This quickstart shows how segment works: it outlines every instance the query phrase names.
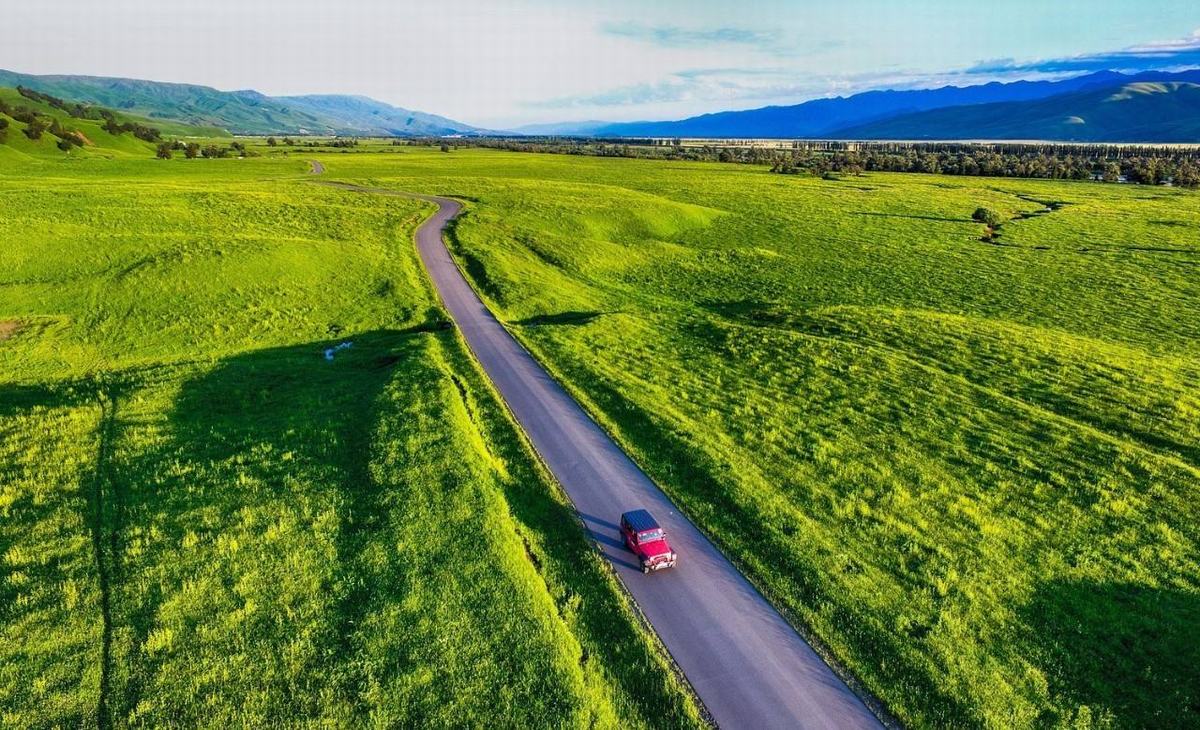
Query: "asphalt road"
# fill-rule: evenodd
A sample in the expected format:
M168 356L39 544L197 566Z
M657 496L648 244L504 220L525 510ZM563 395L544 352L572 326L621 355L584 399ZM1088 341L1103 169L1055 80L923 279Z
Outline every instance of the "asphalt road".
M445 306L472 350L539 454L569 496L585 524L641 610L721 728L877 728L883 726L864 704L781 616L675 506L496 319L475 294L449 254L442 240L442 227L462 209L455 200L419 196L438 204L440 210L417 230L418 250ZM623 546L617 527L621 512L645 507L660 521L680 559L677 567L645 576L633 555ZM380 189L355 188L365 192L398 194Z

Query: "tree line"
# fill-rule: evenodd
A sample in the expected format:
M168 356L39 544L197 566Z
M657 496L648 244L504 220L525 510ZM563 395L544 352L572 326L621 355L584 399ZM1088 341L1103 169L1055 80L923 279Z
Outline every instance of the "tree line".
M125 133L132 133L136 138L152 143L161 140L161 132L156 128L133 122L123 122L109 109L65 101L57 97L18 85L17 90L23 96L31 100L41 102L65 112L73 118L104 121L104 130L115 137Z
M771 171L776 173L823 175L827 173L859 174L870 171L882 171L994 177L1031 178L1061 180L1087 180L1149 184L1173 183L1178 186L1193 188L1200 186L1200 163L1194 150L1162 151L1131 156L1103 148L1090 153L1076 149L1060 153L1031 150L1003 152L982 148L969 151L888 151L871 149L864 152L827 152L795 151L779 155L771 164Z
M715 145L649 144L649 140L614 141L562 138L475 138L450 140L419 140L422 144L443 143L459 146L473 145L514 151L577 155L701 161L764 165L774 173L831 176L877 171L980 176L1161 184L1169 182L1182 187L1200 187L1200 148L1134 145L1086 145L1009 143L987 144L951 143L893 143L795 142L788 148L757 146L738 147Z
M211 143L203 145L197 142L184 142L180 140L163 141L157 146L156 155L157 159L172 159L176 152L182 152L187 159L203 158L208 159L219 159L231 157L259 157L260 153L246 147L244 143L236 140L232 142L227 146L223 146Z

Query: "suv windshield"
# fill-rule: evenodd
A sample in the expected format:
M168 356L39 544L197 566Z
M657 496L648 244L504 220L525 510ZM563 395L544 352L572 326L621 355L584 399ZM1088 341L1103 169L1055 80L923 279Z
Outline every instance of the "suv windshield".
M645 531L638 534L638 542L643 543L655 541L663 539L663 533L662 529L655 529L653 530Z

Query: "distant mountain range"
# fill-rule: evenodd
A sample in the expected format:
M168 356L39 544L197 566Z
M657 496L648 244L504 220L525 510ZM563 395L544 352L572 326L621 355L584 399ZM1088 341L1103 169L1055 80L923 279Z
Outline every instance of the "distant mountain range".
M921 90L883 90L792 105L708 114L681 120L610 123L599 121L529 125L512 131L518 134L616 138L631 137L873 139L924 140L1051 140L1101 142L1200 142L1200 69L1175 73L1154 71L1131 75L1105 71L1058 81L1023 81ZM331 134L373 136L487 135L496 133L436 115L399 108L363 96L329 95L270 97L255 91L221 91L205 86L89 76L36 76L0 70L0 87L24 86L70 100L101 105L154 119L222 129L237 134Z
M1057 140L1081 142L1200 142L1200 83L1177 81L1143 81L1090 90L1033 101L968 105L904 115L844 129L837 134L842 138L873 140L894 139L917 140L961 139L994 140Z
M708 114L676 121L604 124L584 122L526 127L516 130L523 133L608 137L794 138L837 139L1035 139L1093 141L1200 141L1200 105L1188 85L1200 83L1200 70L1177 72L1147 72L1134 75L1105 71L1059 81L1024 81L922 90L882 90L829 99L819 99L792 106L773 106L750 110ZM1145 84L1157 84L1151 94Z
M23 86L74 101L102 105L156 119L177 120L191 125L217 127L236 134L326 134L404 136L478 135L483 130L446 118L396 107L361 96L330 95L270 97L255 91L220 91L206 86L90 76L38 76L0 70L0 87Z

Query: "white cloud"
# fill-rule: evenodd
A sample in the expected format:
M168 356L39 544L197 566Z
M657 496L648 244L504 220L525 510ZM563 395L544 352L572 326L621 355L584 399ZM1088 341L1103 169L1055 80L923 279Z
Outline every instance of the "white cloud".
M457 0L452 4L413 0L132 0L65 0L60 13L26 2L5 9L8 33L0 47L0 68L35 73L84 73L200 83L226 89L253 88L272 94L357 93L476 124L500 126L573 117L672 118L721 109L784 103L882 85L921 85L962 77L944 69L968 69L980 57L1098 59L1087 50L1128 45L1125 58L1175 53L1178 59L1199 43L1197 37L1136 47L1137 38L1168 37L1195 24L1195 0L1063 0L1050 4L1029 0L984 4L945 0L757 0L753 3L710 0L662 0L653 4L632 0ZM987 70L996 76L1052 74L1031 60ZM1038 24L1022 23L1034 9L1040 14Z

